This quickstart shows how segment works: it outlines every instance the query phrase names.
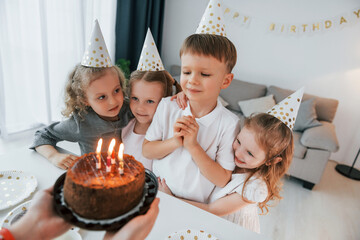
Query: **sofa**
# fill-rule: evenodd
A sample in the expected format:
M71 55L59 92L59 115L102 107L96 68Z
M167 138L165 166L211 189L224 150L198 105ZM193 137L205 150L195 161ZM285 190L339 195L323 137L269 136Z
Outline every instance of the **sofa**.
M303 97L293 131L294 137L294 154L292 162L287 174L298 179L302 180L303 187L310 190L320 181L331 153L339 150L339 144L336 135L334 124L332 122L335 116L338 105L338 101L334 99L315 96L305 93ZM221 90L220 99L224 106L234 113L243 121L245 117L250 115L254 112L265 112L274 105L293 93L293 90L286 89L271 85L269 86L234 79L228 88ZM172 66L171 72L176 80L179 81L180 70L178 66Z
M294 154L292 162L288 171L288 175L295 177L303 181L303 187L311 190L315 184L319 183L331 153L339 150L339 144L336 135L334 124L332 122L335 116L338 105L338 101L334 99L319 97L305 93L300 106L293 133L294 135ZM248 111L246 115L250 115L249 109L252 106L259 108L262 102L271 102L263 99L273 99L276 104L294 92L294 91L274 86L267 86L234 79L228 88L221 91L220 95L223 100L226 107L236 114L240 119L244 120L244 113L241 106ZM272 106L270 103L264 107L261 112L264 112Z

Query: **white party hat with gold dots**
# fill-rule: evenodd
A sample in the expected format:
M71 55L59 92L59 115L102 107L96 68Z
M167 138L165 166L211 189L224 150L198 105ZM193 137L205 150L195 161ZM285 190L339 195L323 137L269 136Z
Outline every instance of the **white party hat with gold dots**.
M155 42L151 33L150 29L148 29L146 37L143 46L139 61L138 63L137 70L144 71L160 71L164 70L164 67L157 49Z
M226 36L225 27L222 8L222 4L220 0L210 0L210 1L203 15L198 27L196 31L197 34L211 34L223 36Z
M298 112L299 106L300 106L304 91L304 87L301 88L277 104L271 109L267 112L269 114L279 119L287 126L292 130L294 126Z
M89 67L112 67L112 65L106 45L103 36L97 19L96 18L94 25L92 33L87 45L87 47L82 60L81 65Z

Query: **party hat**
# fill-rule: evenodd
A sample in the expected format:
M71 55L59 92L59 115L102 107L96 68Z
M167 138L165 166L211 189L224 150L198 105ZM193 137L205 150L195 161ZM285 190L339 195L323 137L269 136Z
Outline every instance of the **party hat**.
M81 65L89 67L112 67L112 65L106 45L103 36L97 19L96 18L94 25L92 33L82 60Z
M283 122L287 126L292 130L294 126L298 112L299 106L300 106L304 91L304 87L301 88L277 104L270 110L267 113L277 118Z
M143 46L139 61L138 63L137 70L144 71L160 71L164 70L164 67L157 49L155 42L151 33L150 29L148 29L146 37Z
M224 20L223 16L222 5L220 0L210 0L210 1L204 13L200 23L196 31L197 34L202 34L202 33L226 36Z

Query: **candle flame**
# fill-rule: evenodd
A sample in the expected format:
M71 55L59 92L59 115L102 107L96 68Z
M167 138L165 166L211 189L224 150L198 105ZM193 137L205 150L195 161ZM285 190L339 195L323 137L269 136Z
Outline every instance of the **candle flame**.
M110 143L108 150L108 156L110 157L111 156L116 142L114 138L113 138Z
M99 154L101 153L101 149L103 141L103 140L104 139L100 138L97 145L96 153Z
M118 158L119 160L123 160L124 146L124 145L122 142L119 147Z

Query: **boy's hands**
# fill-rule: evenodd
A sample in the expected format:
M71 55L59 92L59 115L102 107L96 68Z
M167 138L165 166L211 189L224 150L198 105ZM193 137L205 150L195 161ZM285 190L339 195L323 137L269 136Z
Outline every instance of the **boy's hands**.
M193 116L184 116L176 120L174 127L174 135L175 137L175 132L176 130L178 136L181 136L183 140L182 144L185 148L189 150L192 147L198 145L197 136L199 128L199 126Z
M65 170L69 168L73 162L77 157L77 156L69 154L60 153L56 152L58 153L53 153L49 158L50 161L55 165L60 168L65 169Z
M178 120L182 119L180 118L178 119L177 119L175 123L173 128L174 130L174 137L173 137L179 147L182 146L183 146L183 141L184 131L183 133L182 128L183 124Z
M175 99L179 107L183 110L187 107L187 103L188 99L184 92L182 91L171 97L171 101L173 101Z

